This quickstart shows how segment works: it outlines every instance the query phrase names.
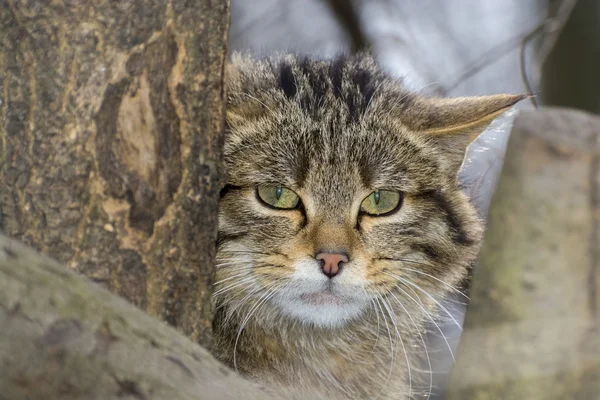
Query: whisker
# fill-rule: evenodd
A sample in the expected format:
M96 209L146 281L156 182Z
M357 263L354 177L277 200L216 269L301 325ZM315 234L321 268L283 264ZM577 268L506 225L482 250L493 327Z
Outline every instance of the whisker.
M217 286L222 284L224 282L234 279L246 276L250 276L248 274L248 270L251 270L249 269L243 271L220 280L214 283L213 286Z
M460 323L455 319L444 305L443 305L430 294L419 286L399 276L385 272L383 273L387 275L397 279L405 284L409 285L415 288L424 294L430 299L441 309L449 316L459 329L462 333L463 329Z
M235 269L240 271L245 270L254 270L264 268L268 268L276 266L272 264L259 262L256 262L252 264L245 263L247 264L236 264L226 265L218 267L218 268L223 269L230 267L236 267Z
M429 370L429 388L427 396L428 400L431 396L433 388L433 376L431 360L427 346L422 334L416 322L406 308L402 303L394 294L390 289L388 292L396 301L408 316L412 322L421 340L424 349L426 354Z
M233 283L222 288L221 288L213 293L213 297L216 297L235 288L249 284L254 283L254 277L250 276L246 277L248 278Z
M376 399L380 397L384 390L391 377L395 360L395 354L394 345L392 341L391 334L387 320L387 318L384 313L380 301L381 296L376 296L375 299L383 317L388 334L390 345L391 356L390 367L386 381L381 390L377 395Z
M459 289L436 277L430 274L426 273L425 272L413 269L404 267L399 267L402 269L420 274L427 276L445 285L456 292L457 293L464 297L466 300L470 301L470 298ZM406 260L402 260L407 262L409 262Z
M371 305L373 308L375 312L377 319L376 339L375 343L371 352L369 355L370 357L374 353L379 340L379 335L380 323L379 312L378 314L377 309L375 306L375 302L371 297L370 301Z
M238 371L237 364L237 346L242 332L244 328L252 316L258 309L263 304L269 299L275 295L276 291L267 288L267 292L261 296L255 305L251 308L246 317L242 323L238 332L234 346L233 353L233 358L234 368L236 372Z
M240 301L236 300L234 306L229 309L229 313L235 313L241 308L245 306L250 298L263 290L273 288L281 280L277 279L267 286L260 285L247 293ZM239 286L249 283L254 284L257 282L251 279L239 284Z
M452 349L445 335L440 327L435 320L431 315L424 307L420 301L418 301L401 288L397 286L396 288L401 291L421 308L437 329L441 335L447 346L454 363L456 362L454 354ZM411 290L417 299L419 298L416 292L412 288L408 287L409 290Z
M241 273L240 276L236 276L237 278L246 276L245 278L235 282L227 286L221 288L217 290L213 293L213 297L219 296L236 288L247 285L251 285L256 283L256 276L245 273ZM282 278L272 277L270 278L275 280L269 285L272 286L282 281ZM248 300L253 293L251 291L241 302ZM225 278L218 283L220 283L226 280L233 279L233 277L228 277L230 278Z
M251 263L251 261L245 260L236 260L238 261L233 261L215 264L216 267L218 268L227 266L242 265L247 265Z
M383 309L379 300L380 296L376 296L375 301L376 301L384 321L385 326L388 333L389 340L390 344L390 349L392 355L394 352L394 347L391 336L391 332L388 324L387 319L383 311Z
M275 253L260 252L252 250L228 250L224 249L219 252L226 253L245 254L251 255L250 254L270 255L274 254Z
M366 356L361 352L357 352L347 356L343 353L339 354L347 360L355 364L372 364L372 356L376 351L379 340L379 334L380 324L379 315L375 306L373 298L369 298L370 303L368 308L364 314L360 318L362 322L375 336L375 340L373 346L369 352ZM372 320L370 318L371 313L371 309L374 311L377 318L377 327L374 329L372 329L371 324Z
M391 306L389 305L383 297L381 297L382 302L384 306L387 310L391 320L392 320L397 337L400 341L404 354L407 365L408 370L409 390L409 394L408 398L412 398L412 375L411 366L406 348L403 340L398 329ZM390 375L385 383L389 382L391 375L391 370Z
M408 268L403 266L398 268L421 274L429 277L445 285L455 292L464 297L468 302L471 299L462 291L458 288L432 275L419 270ZM408 263L425 266L433 268L436 268L436 266L432 264L415 260L407 259L403 258L381 257L380 260L394 261L398 261ZM467 305L468 304L456 301L451 302L463 305Z

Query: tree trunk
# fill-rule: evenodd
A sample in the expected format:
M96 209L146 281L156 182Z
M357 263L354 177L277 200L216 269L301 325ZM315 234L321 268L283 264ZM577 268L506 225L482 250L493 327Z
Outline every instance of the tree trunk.
M551 108L536 112L525 112L518 117L510 139L503 171L491 208L485 241L475 273L465 327L450 385L450 399L524 399L531 400L600 399L600 118L578 111Z
M0 235L0 356L0 399L5 400L190 400L265 400L274 399L257 385L243 380L218 362L205 350L171 328L103 289L91 284L65 267L40 256L14 241Z
M218 193L220 189L222 131L224 107L223 80L228 24L228 0L162 0L84 1L0 0L0 229L111 289L152 315L160 317L203 345L210 345L211 301L214 266Z

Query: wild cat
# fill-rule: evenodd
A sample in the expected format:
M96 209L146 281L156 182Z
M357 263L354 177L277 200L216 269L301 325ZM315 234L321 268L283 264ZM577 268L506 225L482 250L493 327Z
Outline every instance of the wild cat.
M227 108L224 156L228 173L227 184L221 193L215 294L214 351L221 360L277 392L299 398L340 399L406 399L426 397L431 393L430 374L415 372L418 358L429 360L424 341L425 327L435 326L436 317L447 312L441 302L463 282L475 260L482 235L482 225L473 206L458 186L457 177L467 146L496 117L524 97L517 94L459 98L428 98L410 92L379 68L368 54L319 60L293 55L282 55L260 60L236 54L226 72Z

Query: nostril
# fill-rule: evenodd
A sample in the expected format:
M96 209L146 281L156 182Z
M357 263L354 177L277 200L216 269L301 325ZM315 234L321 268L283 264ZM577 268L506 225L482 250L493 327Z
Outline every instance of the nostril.
M324 274L330 278L332 278L338 274L341 270L344 264L348 263L349 260L347 255L343 253L333 253L319 252L314 258L319 262L321 269Z

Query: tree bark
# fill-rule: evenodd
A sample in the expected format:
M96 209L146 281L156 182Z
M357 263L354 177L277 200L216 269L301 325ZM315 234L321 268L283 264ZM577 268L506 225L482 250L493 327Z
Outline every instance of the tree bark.
M578 111L551 108L536 112L524 112L517 118L509 143L503 171L491 208L484 244L475 273L465 327L451 381L449 398L458 400L485 399L599 399L600 392L600 118Z
M124 300L93 284L65 267L39 255L15 241L0 235L0 356L0 400L107 400L111 399L152 400L206 400L229 399L266 400L274 398L257 385L244 380L215 360L208 352L165 324L149 316Z
M211 304L215 248L224 107L223 82L229 5L227 0L164 0L82 1L0 0L0 229L109 288L152 315L163 319L203 345L210 346Z

